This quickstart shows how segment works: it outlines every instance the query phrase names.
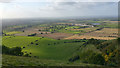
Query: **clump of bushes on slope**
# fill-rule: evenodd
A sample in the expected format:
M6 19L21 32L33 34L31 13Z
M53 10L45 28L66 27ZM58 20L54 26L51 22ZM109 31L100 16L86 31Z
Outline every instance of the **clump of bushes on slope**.
M120 49L119 44L120 38L119 38L115 40L104 41L106 42L101 43L96 46L98 50L99 49L102 53L102 54L104 57L106 63L105 64L109 66L118 66L120 63L118 60L119 60L118 57L120 57Z
M90 39L85 43L90 44L92 44L97 45L105 41L106 40L100 40L92 38Z
M90 39L87 41L87 44L94 44L98 50L99 49L102 53L103 58L104 56L105 61L105 65L112 66L116 66L120 65L120 62L118 61L118 57L120 57L120 47L119 46L120 42L120 38L117 38L119 39L104 41L106 40L102 40Z
M25 54L24 56L24 53L22 51L21 47L16 47L10 48L3 45L2 46L2 54L12 55L19 56L23 56L29 57L29 54Z
M105 60L103 56L101 55L103 54L97 53L92 52L94 51L89 50L83 53L78 54L80 55L75 55L71 58L68 60L71 62L73 62L77 60L80 60L85 63L93 64L104 65L105 64Z
M89 56L88 57L88 61L87 59L88 63L97 64L104 65L105 64L105 60L103 56L100 54L94 53Z
M90 39L86 42L84 44L86 45L91 44L96 45L94 46L102 52L100 53L96 53L92 51L88 51L90 50L83 52L81 52L77 54L72 56L69 60L71 62L73 62L79 60L85 63L97 64L111 66L119 66L120 64L119 58L120 56L120 46L119 48L120 41L119 43L120 39L120 38L119 38L115 40L107 40L109 41L102 40L92 39L94 38Z
M18 56L22 56L23 54L21 47L16 47L10 48L3 45L2 48L2 54L14 55Z
M79 59L80 59L79 55L75 55L77 56L74 56L68 60L71 62L73 62Z
M32 34L27 36L36 36L36 33Z

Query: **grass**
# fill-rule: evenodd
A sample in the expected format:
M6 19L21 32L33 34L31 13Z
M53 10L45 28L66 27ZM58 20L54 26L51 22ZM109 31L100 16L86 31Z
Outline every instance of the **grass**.
M90 31L93 31L99 28L100 27L93 27L83 28L79 28L82 26L70 26L72 27L67 27L64 29L58 30L58 32L67 33L79 34L80 33L86 33Z
M32 57L37 56L42 59L48 59L63 60L67 60L69 59L69 55L70 57L75 51L76 53L77 47L78 49L80 45L81 46L84 42L80 41L82 42L72 42L75 40L57 40L48 38L36 37L32 37L18 36L12 37L14 36L7 36L3 37L3 43L2 41L3 45L4 45L8 47L17 47L15 46L22 47L26 47L24 48L23 48L23 52L32 53L30 54ZM65 43L65 42L69 42L70 43ZM33 44L30 43L33 42ZM39 41L36 41L37 40Z
M77 62L73 62L73 63L67 61L59 60L52 60L40 59L29 57L16 56L6 55L2 55L3 59L2 57L2 66L85 66L83 67L87 66L92 67L92 66L96 66L100 67L100 65L89 64Z
M118 23L103 23L103 25L98 25L98 27L107 28L118 28Z
M3 66L43 66L51 63L55 63L57 61L51 60L43 60L35 58L26 57L16 56L5 55L1 56L4 58L2 58L3 62L2 60Z
M3 55L3 66L8 66L6 65L11 66L96 66L98 65L83 63L81 61L77 62L79 61L73 62L69 62L68 59L74 55L76 53L80 54L79 52L90 49L91 47L93 51L94 50L96 50L97 51L93 45L88 45L85 49L83 45L83 44L85 40L78 40L81 42L73 42L75 41L79 41L77 40L57 40L49 38L35 37L19 36L4 36L3 39L3 45L7 46L8 47L15 47L17 46L22 47L26 47L24 48L23 48L23 52L25 52L30 53L28 54L32 56L30 57L25 57L17 56ZM35 56L39 57L37 58L33 57ZM30 43L33 42L33 44ZM23 44L25 45L22 45ZM37 44L39 45L36 45Z
M2 41L3 45L10 47L14 47L18 46L19 47L27 46L27 45L31 43L29 42L32 42L40 38L38 37L32 37L18 36L13 37L15 36L3 36Z

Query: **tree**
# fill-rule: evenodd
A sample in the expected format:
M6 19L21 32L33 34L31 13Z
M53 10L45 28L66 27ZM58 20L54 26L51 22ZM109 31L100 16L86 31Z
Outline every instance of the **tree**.
M13 47L15 48L10 48L10 53L11 55L22 56L23 54L21 47Z
M120 37L118 38L117 39L117 40L120 45Z
M104 57L100 54L94 53L92 54L88 57L88 62L90 63L97 64L104 65L105 61Z
M80 59L79 55L75 55L77 56L74 56L68 60L71 62L73 62L79 59Z
M41 34L43 34L42 31Z
M30 43L33 44L33 42Z
M22 56L23 54L21 47L16 47L10 48L3 45L2 46L2 53L5 54L14 55L18 56Z
M36 36L38 34L36 33L32 34L27 36Z
M26 57L30 57L29 54L25 54L24 56Z
M2 53L4 54L8 54L9 52L9 48L3 45L2 46Z
M37 31L42 31L40 29Z
M24 29L23 32L25 32Z

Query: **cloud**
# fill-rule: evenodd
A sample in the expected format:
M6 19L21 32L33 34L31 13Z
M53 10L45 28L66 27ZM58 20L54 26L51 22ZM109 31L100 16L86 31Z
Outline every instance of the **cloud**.
M117 14L117 1L116 3L114 2L26 2L24 3L8 3L4 5L7 5L3 7L5 7L3 11L4 12L3 15L4 13L3 17L6 18L21 18L36 17L68 17L72 16L70 17L75 16L116 16Z
M5 3L16 2L119 2L119 0L0 0L1 3Z
M118 2L120 0L46 0L44 1L51 2Z
M1 3L9 3L15 0L0 0Z

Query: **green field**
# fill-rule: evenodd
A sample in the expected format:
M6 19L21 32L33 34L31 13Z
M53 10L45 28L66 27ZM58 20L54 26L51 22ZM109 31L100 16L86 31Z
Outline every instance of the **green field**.
M3 45L10 47L16 47L16 46L20 47L27 46L29 44L31 43L29 42L32 42L40 38L38 37L32 37L18 36L3 36L2 41Z
M83 45L88 41L86 40L57 40L48 38L40 37L35 37L19 36L4 36L3 39L3 43L2 41L3 45L4 45L8 47L21 47L23 52L24 52L24 54L26 53L30 55L32 57L23 57L15 56L3 55L4 59L3 57L3 64L4 66L9 65L23 65L21 64L25 65L34 66L34 65L41 66L52 66L50 65L57 66L55 65L60 66L64 65L67 66L75 66L73 65L80 66L100 66L98 65L91 64L87 63L84 63L84 57L86 57L90 55L90 54L86 52L91 51L95 51L97 53L101 53L95 46L91 44L87 45ZM81 59L74 62L69 62L69 59L75 56L78 55L82 57ZM86 56L83 57L83 52ZM32 45L31 43L32 41ZM25 45L22 45L23 44ZM26 48L23 48L24 47ZM9 59L6 59L7 58Z
M14 36L7 36L3 37L3 43L2 41L3 45L4 45L8 47L14 47L19 46L17 47L22 47L23 49L23 52L28 53L32 53L30 54L32 57L37 56L42 59L49 59L64 60L68 60L70 56L73 56L71 55L77 51L77 49L85 42L81 42L84 40L82 40L79 42L72 42L76 40L57 40L48 38L36 37L32 37L18 36L12 37ZM33 42L33 44L30 43ZM23 48L24 46L26 48Z
M69 66L75 66L73 65L80 66L99 66L99 64L90 62L88 61L92 59L90 59L89 58L90 56L94 57L95 55L99 54L103 55L104 59L105 59L105 63L115 66L118 65L113 62L114 60L117 63L116 57L117 57L116 49L117 50L119 49L115 47L117 46L116 44L118 43L113 43L111 44L112 41L115 42L117 42L117 40L111 40L107 41L98 40L98 41L93 39L89 40L82 39L80 40L58 40L42 37L36 37L18 36L3 36L3 45L7 46L8 47L21 47L23 52L28 54L32 57L24 57L16 56L4 55L3 53L3 66L10 65L10 66L15 65L13 66L20 65L26 65L35 66L33 65L42 66L52 66L50 65L57 66L64 66L62 65ZM98 60L96 61L92 58L95 62L101 62L98 57L95 58L96 59L98 58ZM75 60L71 62L68 60L72 59ZM77 59L77 57L78 56L81 58ZM111 57L113 56L116 56L112 58ZM103 43L101 44L99 44L99 43ZM109 54L106 53L108 53L109 51ZM111 62L113 63L108 63ZM114 45L116 46L113 46ZM107 52L106 51L107 49ZM112 50L114 51L111 51Z
M108 28L118 28L118 23L103 23L102 25L98 25L97 27Z

